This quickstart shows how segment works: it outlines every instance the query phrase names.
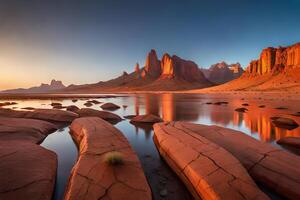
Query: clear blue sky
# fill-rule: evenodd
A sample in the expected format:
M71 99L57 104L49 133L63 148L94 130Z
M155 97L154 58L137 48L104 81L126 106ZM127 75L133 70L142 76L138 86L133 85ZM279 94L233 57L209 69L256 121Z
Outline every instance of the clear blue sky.
M144 64L147 52L153 48L157 50L159 57L165 52L195 61L200 67L207 67L212 64L223 60L227 62L239 62L245 67L251 60L257 58L262 48L270 46L289 45L300 41L300 0L226 0L156 1L104 0L69 1L41 0L0 0L0 75L0 89L37 85L41 82L48 82L53 78L59 79L68 84L91 83L109 79L121 74L123 70L132 71L136 62Z

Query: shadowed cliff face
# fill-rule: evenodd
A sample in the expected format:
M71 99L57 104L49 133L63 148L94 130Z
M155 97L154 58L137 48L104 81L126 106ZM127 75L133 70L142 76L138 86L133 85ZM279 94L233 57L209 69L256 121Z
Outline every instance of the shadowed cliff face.
M276 48L270 47L263 50L261 54L259 59L251 61L249 65L246 70L247 74L259 75L270 74L276 74L283 71L290 69L296 68L300 68L300 43L287 47L280 47Z

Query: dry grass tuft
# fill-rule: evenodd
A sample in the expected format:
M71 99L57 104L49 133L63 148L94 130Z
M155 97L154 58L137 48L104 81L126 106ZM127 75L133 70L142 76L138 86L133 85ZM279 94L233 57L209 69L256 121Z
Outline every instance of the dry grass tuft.
M120 152L114 151L110 152L105 154L105 162L111 165L120 165L124 163L123 156Z

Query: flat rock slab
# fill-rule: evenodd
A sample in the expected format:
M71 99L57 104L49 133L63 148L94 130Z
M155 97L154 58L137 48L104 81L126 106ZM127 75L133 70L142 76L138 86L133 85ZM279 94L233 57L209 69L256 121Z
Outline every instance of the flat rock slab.
M87 117L74 120L70 127L72 135L79 147L79 157L77 162L73 168L67 189L65 199L80 200L85 199L94 200L103 199L120 200L124 199L129 200L144 200L151 199L151 191L149 187L142 168L137 156L122 133L108 122L96 117ZM123 157L123 164L117 165L110 165L105 159L107 153L113 152L118 151Z
M30 141L34 143L39 143L49 134L57 130L57 126L49 122L34 119L16 118L12 118L0 117L0 140L4 140L8 141L15 140L21 140Z
M44 148L30 142L13 141L9 142L4 141L0 141L0 199L15 200L23 199L44 200L51 200L54 188L56 176L57 162L56 154Z
M281 145L286 145L298 148L300 148L300 138L298 137L285 137L280 139L276 142Z
M147 114L145 115L138 115L132 118L130 122L141 123L156 123L164 121L158 116L151 114Z
M274 147L269 144L261 142L241 132L217 126L213 126L201 125L183 122L177 122L174 126L179 129L190 131L203 137L213 142L227 150L237 158L244 166L246 168L253 179L273 191L289 199L300 199L300 157L296 155Z
M101 111L89 108L83 108L76 111L75 112L81 117L98 117L103 119L107 121L114 122L118 122L122 120L123 119L119 116L113 113L105 111Z
M35 109L31 111L20 111L9 109L0 109L0 117L6 117L23 118L27 118L38 119L47 121L60 122L72 122L74 119L78 117L78 114L68 111L53 109Z
M230 153L221 147L213 143L199 135L187 130L182 130L175 127L175 122L169 123L158 123L154 125L154 140L158 148L160 153L165 159L171 167L179 176L184 182L195 198L196 199L214 200L221 199L269 199L264 193L259 190L255 183L249 175L247 171L237 159Z

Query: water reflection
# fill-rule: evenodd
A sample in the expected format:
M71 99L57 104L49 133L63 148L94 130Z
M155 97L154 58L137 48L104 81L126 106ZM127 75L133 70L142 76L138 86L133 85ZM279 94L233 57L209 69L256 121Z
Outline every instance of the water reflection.
M250 112L242 113L234 111L236 107L241 107L242 101L238 99L230 99L228 105L215 105L213 104L209 105L205 102L216 102L216 99L209 99L202 96L166 93L157 95L151 94L136 95L134 103L135 113L136 115L143 114L152 114L161 116L164 121L186 121L211 125L214 124L242 131L255 138L265 142L272 142L286 136L300 137L300 129L288 130L274 127L271 122L270 117L275 116L282 115L281 111L264 109L258 107L259 104L253 104L248 108ZM136 127L142 129L147 133L151 132L151 127L142 127L139 125L135 124Z

